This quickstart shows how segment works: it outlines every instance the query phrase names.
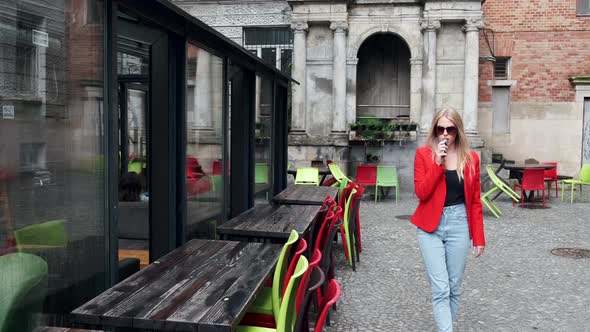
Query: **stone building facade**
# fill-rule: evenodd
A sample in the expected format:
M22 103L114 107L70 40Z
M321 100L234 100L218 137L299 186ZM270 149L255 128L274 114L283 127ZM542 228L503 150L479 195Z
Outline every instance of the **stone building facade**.
M358 117L405 118L419 124L419 133L428 132L434 110L444 105L453 107L462 113L473 147L480 149L483 145L478 129L478 87L479 31L483 27L481 1L373 0L339 1L305 0L279 1L210 1L178 0L174 3L245 47L244 34L251 27L289 27L293 34L291 75L300 84L292 86L291 130L289 140L289 161L295 165L308 165L311 159L332 159L348 166L350 173L354 173L353 153L348 140L348 128ZM411 190L413 152L420 140L420 134L418 139L399 145L384 146L381 150L383 163L393 163L398 166L403 189Z
M350 124L362 116L394 117L401 114L420 124L420 132L426 132L433 109L445 105L451 106L462 112L474 148L485 147L483 160L488 161L490 152L502 153L505 158L519 161L531 157L543 161L558 161L560 174L576 175L581 163L590 161L590 123L588 69L590 63L589 0L571 0L548 3L540 1L513 2L505 0L483 1L442 1L382 0L332 1L303 0L283 1L209 1L177 0L178 5L243 46L244 30L250 27L291 27L293 34L292 76L301 84L293 86L291 128L289 156L293 164L304 164L313 159L354 160L346 134ZM382 161L397 164L403 177L411 178L412 151L419 142L410 142L400 146L387 146L382 149ZM379 54L393 61L379 59Z

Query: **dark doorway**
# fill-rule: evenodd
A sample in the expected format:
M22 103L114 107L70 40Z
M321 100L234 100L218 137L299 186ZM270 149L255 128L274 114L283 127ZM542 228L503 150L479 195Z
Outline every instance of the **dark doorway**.
M145 22L120 6L117 11L116 28L116 54L118 103L117 107L118 133L118 187L119 191L117 215L118 258L139 258L143 267L168 252L175 244L176 233L174 216L176 208L174 201L174 169L176 160L170 158L170 150L174 150L175 125L170 114L174 114L171 101L174 97L168 93L170 78L169 59L169 38L167 32Z
M378 33L366 39L358 50L357 81L357 117L396 118L409 116L410 106L410 51L404 40L396 35L388 33Z

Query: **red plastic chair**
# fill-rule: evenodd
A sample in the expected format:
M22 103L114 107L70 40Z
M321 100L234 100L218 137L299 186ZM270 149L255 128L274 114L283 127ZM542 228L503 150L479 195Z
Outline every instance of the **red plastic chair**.
M524 207L524 201L525 197L524 192L525 190L532 191L532 201L534 205L534 192L538 190L542 192L543 203L543 207L546 207L544 183L544 169L539 169L525 168L524 171L521 183L513 185L515 190L519 186L521 193L521 207ZM513 204L514 207L514 201Z
M221 160L215 160L213 161L212 170L212 174L215 175L222 175L222 164Z
M322 332L329 310L337 301L341 294L341 290L339 285L336 280L332 279L329 284L326 292L324 297L319 306L319 315L316 323L314 332Z
M543 162L540 164L547 165L551 165L556 166L552 169L546 170L544 170L544 180L546 184L547 182L547 187L548 197L550 197L551 187L553 181L555 183L556 199L558 196L558 184L557 169L558 163L556 162Z
M356 184L360 186L376 186L377 171L377 167L374 165L358 165L357 168L357 173Z
M338 207L335 211L331 211L332 214L327 217L319 232L314 251L317 250L321 251L322 255L322 260L319 267L325 272L326 287L329 281L334 278L335 264L334 256L332 248L334 238L342 223L342 209ZM318 290L317 298L321 300L322 291ZM324 286L323 290L325 290Z
M297 263L298 262L300 257L307 249L307 243L305 239L301 238L300 237L297 248L290 261L290 262L284 282L283 287L283 291L282 296L284 296L284 292L285 292L289 281L295 270Z
M187 157L186 172L186 174L187 178L194 179L198 179L204 175L204 174L199 163L197 158L193 157Z

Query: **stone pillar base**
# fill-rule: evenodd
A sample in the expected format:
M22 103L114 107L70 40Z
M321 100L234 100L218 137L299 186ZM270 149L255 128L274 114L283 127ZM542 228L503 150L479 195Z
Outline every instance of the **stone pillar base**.
M476 132L474 133L468 133L470 132L466 133L467 138L470 144L470 148L473 149L479 149L484 147L485 143L481 136Z
M308 135L304 129L291 129L289 132L289 136L308 136Z

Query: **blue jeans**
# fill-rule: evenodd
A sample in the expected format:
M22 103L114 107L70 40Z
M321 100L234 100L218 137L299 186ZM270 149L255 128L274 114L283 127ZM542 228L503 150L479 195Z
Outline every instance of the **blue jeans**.
M468 251L471 246L465 204L444 207L438 228L432 234L419 229L417 231L417 237L431 286L434 316L439 332L453 331L452 324L456 317L461 291L461 287Z

